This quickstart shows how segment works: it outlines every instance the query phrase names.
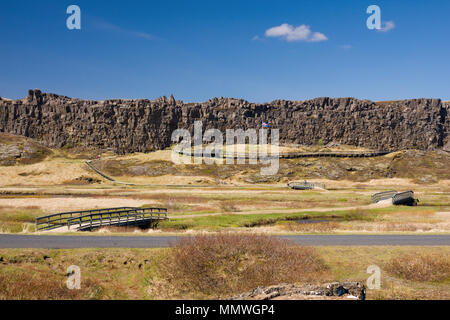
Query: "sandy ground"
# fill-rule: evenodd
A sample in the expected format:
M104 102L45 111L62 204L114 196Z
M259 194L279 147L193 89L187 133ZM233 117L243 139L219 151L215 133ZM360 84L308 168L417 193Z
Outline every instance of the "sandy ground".
M98 208L130 207L139 207L149 203L149 200L137 200L129 198L123 198L117 197L113 198L109 197L98 197L94 198L76 197L54 197L50 198L14 198L0 199L0 206L10 206L15 207L18 209L33 206L39 206L44 212L48 212L48 214L66 211L87 210Z
M40 198L0 198L0 206L9 207L14 207L18 209L36 206L40 207L43 211L48 213L90 209L98 208L119 207L129 206L134 207L139 207L148 204L153 200L143 199L136 199L121 197L97 197L93 198L83 197L70 197L60 196L62 197ZM364 206L356 206L333 208L318 208L296 209L273 209L246 211L232 212L226 213L239 215L256 214L287 213L308 212L314 211L318 212L337 211L350 210L359 208L364 209L386 207L391 205L391 203L386 202ZM220 215L225 213L210 213L212 214L180 215L169 216L171 218L184 218Z
M202 185L215 184L215 179L210 177L202 176L185 176L165 175L154 177L145 177L141 176L133 177L113 177L118 181L129 183L134 183L138 185L144 185L142 186L151 185Z
M59 159L54 159L30 165L8 167L0 166L0 186L4 186L21 185L25 186L48 185L52 185L61 184L65 181L75 179L84 176L90 176L97 177L87 166L80 162L66 161Z

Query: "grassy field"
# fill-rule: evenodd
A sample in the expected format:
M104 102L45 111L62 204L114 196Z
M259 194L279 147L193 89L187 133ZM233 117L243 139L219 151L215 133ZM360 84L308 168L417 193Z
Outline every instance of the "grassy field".
M153 188L101 185L94 184L86 186L72 186L18 187L0 188L0 231L6 233L33 232L35 218L42 215L66 211L125 206L142 207L163 207L168 208L170 220L159 225L160 230L168 232L183 232L187 230L207 230L211 231L227 228L237 228L246 229L263 226L265 230L277 233L284 232L324 232L324 227L317 224L309 226L298 226L293 220L308 219L325 220L335 223L332 228L325 228L330 232L450 232L450 194L441 192L433 185L416 187L416 196L421 200L418 207L406 207L398 206L380 207L370 205L370 195L376 191L395 188L403 190L394 185L386 186L380 189L371 185L365 186L351 184L344 187L329 190L299 191L291 190L281 185L227 186L208 188L189 187L177 188Z
M182 258L174 254L174 249L116 249L100 250L91 249L87 250L0 250L0 299L158 299L197 298L206 299L223 297L222 293L211 290L199 290L197 286L206 286L208 282L199 283L183 273L177 273L178 280L174 281L171 276L164 273L174 257ZM367 299L450 299L449 247L320 247L306 253L315 255L320 263L320 269L313 272L306 270L296 275L290 273L293 269L286 268L281 279L270 280L259 278L265 284L279 284L278 281L290 279L291 282L324 283L334 281L358 281L365 282L370 275L366 273L368 265L378 265L381 269L381 290L368 290ZM71 264L81 267L82 289L78 291L66 290L67 269ZM390 270L390 266L396 257L407 257L413 255L421 258L420 265L402 261L406 269L410 268L412 272L399 274ZM239 277L239 273L229 269L231 279L239 280L243 284L236 286L231 282L224 283L227 294L238 294L242 290L250 288L255 284ZM441 257L437 264L426 264L426 257ZM418 273L426 276L419 280L410 277ZM294 254L290 250L277 253L281 256ZM190 267L193 271L206 267L201 265ZM244 263L243 268L252 260L251 254ZM231 268L231 264L218 265Z
M43 152L38 152L36 161L8 161L0 169L0 233L32 234L35 230L34 224L36 217L59 212L114 207L166 207L170 220L160 223L156 229L144 230L129 228L104 228L95 232L76 234L104 236L105 232L115 236L128 235L213 235L217 232L232 231L240 236L217 248L218 241L199 243L204 250L194 250L188 247L165 249L49 250L0 250L0 299L194 299L225 298L252 289L256 286L295 282L366 281L368 265L378 265L382 271L382 289L368 291L368 299L450 299L449 247L341 247L293 248L271 240L247 241L247 236L283 234L450 234L450 156L440 151L424 152L415 150L403 151L381 157L345 159L329 158L281 160L279 173L269 178L259 175L260 165L173 165L170 150L120 156L105 154L94 164L118 180L140 184L132 186L116 184L97 175L84 164L85 160L95 158L94 153L62 149ZM417 207L371 205L370 196L374 193L393 189L400 191L413 190L420 201ZM67 267L78 264L82 271L82 289L77 291L65 289ZM324 183L327 190L295 191L285 186L288 181L304 179ZM321 151L321 146L307 147L286 147L284 151ZM321 221L314 223L303 223L309 220Z
M353 192L340 190L299 192L280 187L257 189L228 187L216 190L200 190L195 188L176 190L157 190L122 188L103 189L82 187L56 188L37 188L26 191L5 191L0 197L0 230L7 233L34 232L34 221L37 216L63 211L124 206L149 207L155 206L168 208L170 220L160 224L159 229L163 231L178 232L189 230L207 230L212 231L225 228L234 228L271 227L273 232L303 232L299 225L296 231L294 220L310 219L323 220L336 223L330 231L397 231L448 232L450 228L450 214L449 195L425 190L418 194L421 201L418 207L401 207L393 206L382 208L369 205L370 191L361 188ZM318 223L309 227L308 232L314 232L314 226L322 233L323 229Z

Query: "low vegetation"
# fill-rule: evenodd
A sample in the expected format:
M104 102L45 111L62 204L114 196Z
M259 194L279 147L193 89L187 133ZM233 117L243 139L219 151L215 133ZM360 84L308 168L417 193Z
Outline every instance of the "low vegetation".
M0 207L0 233L12 233L29 232L33 232L35 228L34 225L36 217L43 214L39 207L33 206L23 207L19 209L9 206Z
M395 257L408 257L416 255L430 255L443 263L450 253L449 247L367 247L318 247L314 249L297 246L271 238L254 236L244 238L240 235L233 238L218 235L206 238L186 238L185 242L174 244L176 248L160 249L109 249L105 250L91 249L59 250L29 249L0 249L0 299L203 299L215 299L224 297L226 291L238 294L262 285L285 282L292 283L324 283L336 281L359 281L364 283L369 276L366 271L369 265L378 265L381 269L382 290L368 290L367 299L450 299L450 280L410 280L404 276L391 271L388 266ZM81 268L81 290L70 290L66 289L67 269L72 264ZM397 260L396 270L411 264L408 258Z
M310 219L317 220L333 220L333 222L346 221L374 221L379 214L383 212L381 209L363 210L358 209L356 210L349 210L317 212L312 211L295 213L252 214L224 214L208 216L181 218L165 221L160 224L159 228L164 231L172 231L192 229L201 230L218 230L226 228L249 228L279 224L282 226L287 226L282 222L291 221L288 225L292 226L292 232L296 228L299 232L303 227L294 227L295 221L306 221ZM331 230L331 227L337 227L337 224L329 224L326 229ZM305 226L303 230L309 229ZM314 224L314 227L319 224Z
M281 229L285 230L289 232L313 233L317 232L320 233L328 233L333 232L340 228L340 224L335 222L326 222L306 223L289 222L280 225Z
M394 275L408 280L417 281L450 281L450 255L443 255L416 253L414 254L404 254L394 257L387 263L385 267L387 271Z
M0 273L0 300L10 299L19 300L68 300L93 299L101 297L101 288L97 286L93 280L87 280L81 290L69 290L66 285L64 276L55 274L50 277L46 273L37 271L29 272L22 270L16 270Z
M167 281L177 286L180 291L192 295L213 296L217 297L246 291L259 286L264 286L281 283L308 282L314 281L318 274L326 270L326 266L313 248L300 247L292 243L274 237L259 235L250 235L223 233L212 235L202 235L180 239L175 245L165 264L161 266Z

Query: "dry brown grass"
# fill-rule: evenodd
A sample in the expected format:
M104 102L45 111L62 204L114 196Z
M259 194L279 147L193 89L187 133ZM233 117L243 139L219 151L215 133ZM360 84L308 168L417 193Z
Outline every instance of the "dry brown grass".
M326 267L313 248L300 247L291 243L277 238L260 235L249 235L225 233L220 233L213 235L201 235L183 238L178 241L168 257L167 261L162 265L163 273L169 283L175 284L181 292L197 295L220 297L249 290L259 286L266 286L285 282L292 283L316 279L317 275L324 271Z
M50 277L42 272L37 271L29 272L21 270L18 270L14 272L0 273L0 300L79 300L94 297L97 291L96 285L91 281L86 281L81 290L69 290L66 286L65 281L65 277L61 275L58 277L52 276Z
M279 248L274 251L271 245L267 246L268 241L258 241L258 246L246 240L244 245L236 245L233 249L227 248L229 241L212 243L214 249L208 249L200 263L197 259L202 252L197 252L189 261L189 254L193 252L191 247L177 265L172 263L175 254L172 248L160 249L75 249L71 250L23 249L0 249L0 299L180 299L217 298L231 296L254 289L260 284L276 282L293 283L313 283L320 284L336 281L356 281L365 282L369 276L366 272L368 266L374 264L382 266L382 290L368 290L367 299L450 299L450 281L432 282L420 282L407 280L387 272L384 266L395 257L424 253L435 256L449 257L449 246L437 247L372 246L318 247L308 253L310 249L300 248L300 253L283 254L284 251L296 251L299 247L287 245L287 249ZM225 289L229 284L238 289L228 296L220 292L221 288L209 295L195 291L191 281L202 283L217 279L220 285L226 271L230 276L225 282ZM82 271L81 292L66 292L67 268L71 265L78 265ZM201 278L200 270L213 273L207 273L208 278ZM264 265L266 259L275 259L268 266ZM166 264L168 270L176 273L168 275L164 272ZM191 277L197 274L198 280L184 277L186 273ZM179 272L173 269L178 265L183 269ZM303 254L309 261L300 260ZM280 272L291 274L279 276ZM264 272L255 276L254 272ZM187 267L180 264L187 262ZM178 247L180 251L186 247ZM176 274L183 278L175 278ZM317 263L318 255L321 259Z
M237 207L234 202L223 202L219 205L222 212L235 212L240 211Z
M22 185L22 186L45 185L50 185L61 184L65 181L92 174L92 173L82 161L75 161L59 158L54 159L50 159L37 163L24 166L16 166L8 167L0 166L0 175L2 178L0 181L0 186Z
M166 202L189 203L205 203L209 201L207 198L199 196L192 196L173 194L168 194L165 193L161 194L136 194L129 197L132 199L141 200L145 199L146 200L155 200L161 202Z
M128 226L106 226L99 229L98 232L103 233L130 233L141 232L144 230L138 227Z
M13 206L8 206L2 205L1 207L0 205L0 210L5 212L10 211L17 211L17 208ZM40 210L41 208L40 206L32 205L28 205L30 206L26 206L19 208L22 210Z
M80 186L84 185L88 185L96 183L101 183L101 180L100 180L96 178L84 176L82 176L77 178L64 181L63 182L62 184L65 185L80 185Z
M195 206L191 209L194 211L208 211L212 212L216 211L216 208L212 206L202 205L197 205L199 206Z
M450 280L450 257L447 255L426 254L422 253L418 253L414 254L403 254L393 258L386 264L385 269L394 275L408 280L419 281L439 281Z
M381 221L369 222L352 221L348 222L344 222L340 223L339 227L339 231L350 231L359 233L362 232L421 232L419 233L428 232L446 232L450 230L450 224L445 222L439 223L429 222L431 223L397 222L389 222Z
M286 223L281 225L281 229L291 232L321 232L319 233L326 232L333 232L340 228L340 224L335 222L310 223L303 223L289 222L291 223Z
M39 206L43 212L48 212L48 213L69 211L98 208L107 208L123 206L135 207L139 207L146 204L146 200L135 200L128 197L119 197L121 196L110 197L78 195L79 196L41 197L34 198L18 197L6 199L4 198L0 198L0 206L6 205L15 207L17 211L32 206Z
M409 231L414 232L420 230L425 231L429 231L433 229L431 226L421 225L410 223L386 223L388 224L384 224L380 225L381 232L382 231Z

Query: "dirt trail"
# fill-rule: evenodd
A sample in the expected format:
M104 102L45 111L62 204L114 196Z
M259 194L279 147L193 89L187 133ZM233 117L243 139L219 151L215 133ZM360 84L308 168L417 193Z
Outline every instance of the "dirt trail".
M73 197L69 196L65 197L64 196L58 197L57 196L49 198L0 198L0 207L10 207L19 209L30 207L37 207L48 214L67 211L96 209L103 208L111 208L123 206L126 207L139 207L149 203L149 200L143 199L129 199L122 197L94 197L90 198L86 197Z

